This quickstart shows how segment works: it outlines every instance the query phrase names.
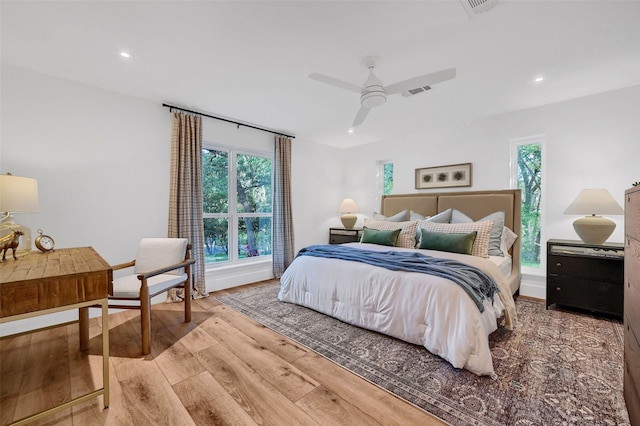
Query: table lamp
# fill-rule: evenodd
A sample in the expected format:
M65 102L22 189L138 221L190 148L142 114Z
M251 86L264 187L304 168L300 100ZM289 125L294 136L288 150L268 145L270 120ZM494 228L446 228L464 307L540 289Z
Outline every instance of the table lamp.
M350 229L354 227L357 220L357 216L353 213L359 211L358 207L354 200L350 198L347 198L343 200L338 209L337 212L344 213L341 217L341 221L345 229Z
M23 225L18 224L14 221L12 213L24 213L39 212L39 204L37 180L32 178L14 176L9 173L0 176L0 238L8 235L17 230L24 232L17 250L17 255L22 255L31 251L31 232L29 228Z
M625 212L606 189L585 189L580 192L576 198L567 208L564 212L566 214L586 214L587 216L580 218L573 222L573 226L576 232L583 242L590 244L603 244L613 232L616 226L614 222L599 215L620 215Z

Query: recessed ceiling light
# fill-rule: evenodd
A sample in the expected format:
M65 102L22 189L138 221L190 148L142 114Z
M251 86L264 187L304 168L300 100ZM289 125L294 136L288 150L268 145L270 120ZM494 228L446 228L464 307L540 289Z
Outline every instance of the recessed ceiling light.
M348 131L348 133L352 134L353 132L354 134L354 129L352 128L351 127Z
M535 77L533 81L535 82L533 83L540 83L544 81L545 80L544 76L538 76L536 77Z
M120 51L120 56L127 59L131 58L133 56L130 53L123 51L121 53Z

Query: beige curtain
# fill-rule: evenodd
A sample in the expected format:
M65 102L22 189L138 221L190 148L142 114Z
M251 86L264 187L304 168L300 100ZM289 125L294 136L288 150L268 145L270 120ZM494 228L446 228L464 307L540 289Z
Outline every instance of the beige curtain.
M203 221L201 151L202 147L202 118L197 115L185 114L181 112L173 112L169 213L168 236L173 237L188 238L191 245L191 257L197 261L192 267L193 291L193 297L198 298L207 297L204 272L204 236ZM168 301L179 301L183 296L180 289L173 289L168 296Z
M292 139L278 134L275 139L274 183L273 234L273 275L279 279L294 258L294 237L291 198L291 151Z

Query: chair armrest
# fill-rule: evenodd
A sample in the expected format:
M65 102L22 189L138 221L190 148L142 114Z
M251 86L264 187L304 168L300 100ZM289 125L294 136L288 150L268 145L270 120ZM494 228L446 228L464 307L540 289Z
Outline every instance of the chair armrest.
M135 260L132 260L132 261L125 263L114 265L112 266L112 270L117 270L124 269L129 267L133 267L135 264Z
M138 274L137 277L140 280L147 279L154 276L158 275L177 269L189 266L195 263L195 259L189 259L182 262L173 265L158 269L142 274Z

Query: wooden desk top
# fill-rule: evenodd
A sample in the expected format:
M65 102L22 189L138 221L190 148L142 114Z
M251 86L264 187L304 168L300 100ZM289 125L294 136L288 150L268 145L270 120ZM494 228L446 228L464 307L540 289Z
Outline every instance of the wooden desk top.
M112 281L112 267L91 247L56 249L48 253L32 252L16 260L8 259L0 264L0 317L4 317L58 307L105 298L108 296L109 285Z

